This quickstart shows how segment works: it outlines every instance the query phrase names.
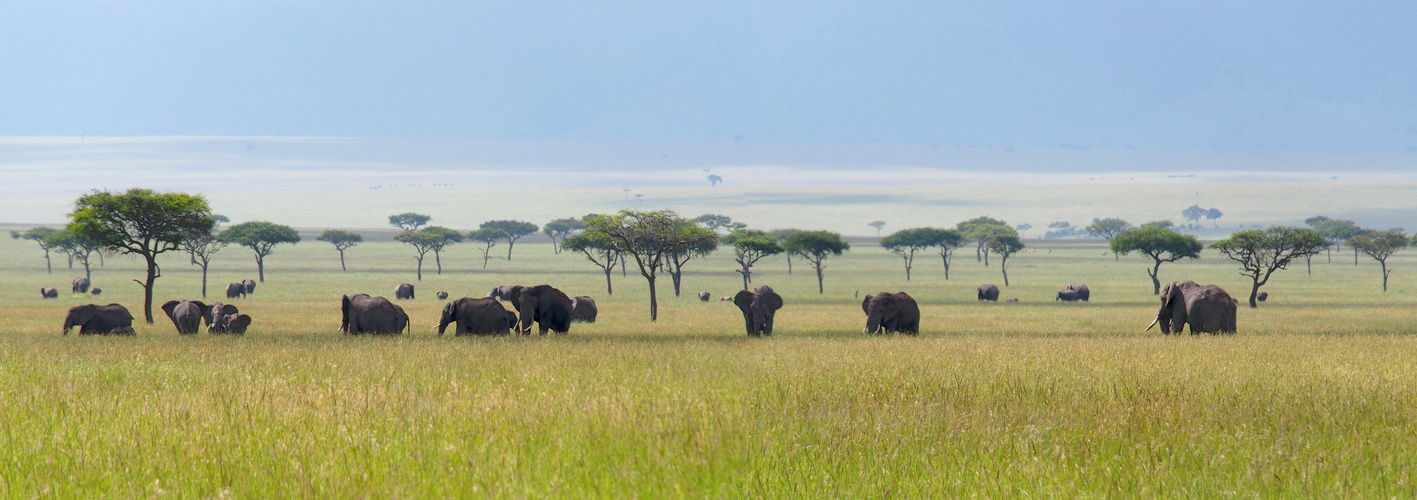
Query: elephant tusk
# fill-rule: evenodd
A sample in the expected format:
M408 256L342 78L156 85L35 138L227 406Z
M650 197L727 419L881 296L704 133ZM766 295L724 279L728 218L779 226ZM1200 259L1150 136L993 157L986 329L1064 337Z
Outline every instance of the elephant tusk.
M1159 314L1153 321L1143 332L1148 331L1156 325L1159 321Z

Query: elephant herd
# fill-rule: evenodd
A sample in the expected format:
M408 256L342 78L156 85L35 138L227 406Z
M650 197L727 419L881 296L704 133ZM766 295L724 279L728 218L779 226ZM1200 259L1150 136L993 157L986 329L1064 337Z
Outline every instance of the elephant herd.
M241 282L231 283L226 287L226 298L243 298L254 293L256 285L255 280L247 279Z
M101 295L102 291L99 287L92 287L89 278L81 276L73 279L71 286L71 293L76 294L89 294L95 296ZM51 287L41 287L41 298L50 299L58 298L58 289Z

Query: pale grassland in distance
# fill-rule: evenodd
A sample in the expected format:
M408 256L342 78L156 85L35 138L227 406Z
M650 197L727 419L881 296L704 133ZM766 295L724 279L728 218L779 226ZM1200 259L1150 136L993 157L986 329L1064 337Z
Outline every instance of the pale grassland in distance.
M661 321L649 323L644 279L615 273L615 294L607 297L599 269L573 254L554 255L548 244L518 244L512 260L494 259L485 272L471 244L449 248L439 277L430 258L415 283L411 250L394 242L371 242L348 250L349 273L340 272L335 250L317 241L278 247L254 296L234 301L256 320L245 337L178 336L163 314L127 339L59 335L65 310L75 304L119 302L141 317L140 267L133 258L113 257L93 275L104 296L40 300L42 285L67 290L73 272L58 258L50 276L33 242L0 239L0 449L0 491L6 496L334 497L529 496L657 497L1104 496L1413 496L1417 445L1417 313L1417 250L1398 254L1390 292L1382 294L1377 263L1345 252L1276 274L1260 309L1241 308L1237 336L1169 336L1142 332L1157 307L1140 258L1104 256L1101 243L1027 241L1033 251L1009 260L1013 304L975 302L979 283L1002 283L997 260L976 264L972 249L959 250L947 282L935 254L918 255L912 281L905 281L900 259L866 242L829 261L822 296L806 263L770 257L756 268L754 285L769 284L786 298L773 338L747 339L736 307L716 300L741 286L727 251L687 265L684 297L674 297L668 275L660 276ZM602 314L596 324L576 324L567 336L439 337L434 331L442 303L433 292L482 297L495 284L553 284L570 294L595 296ZM418 284L418 299L401 303L413 318L413 334L391 339L339 335L339 295L358 292L388 295L404 281ZM921 336L866 337L859 296L884 290L910 292L923 307ZM1207 250L1201 260L1163 265L1161 277L1219 284L1240 298L1249 290L1230 262ZM196 269L175 253L163 259L156 301L198 297ZM249 250L227 248L214 261L209 301L217 299L225 283L256 276ZM1053 303L1053 293L1073 280L1087 282L1094 292L1090 303ZM711 291L715 301L700 303L699 290Z

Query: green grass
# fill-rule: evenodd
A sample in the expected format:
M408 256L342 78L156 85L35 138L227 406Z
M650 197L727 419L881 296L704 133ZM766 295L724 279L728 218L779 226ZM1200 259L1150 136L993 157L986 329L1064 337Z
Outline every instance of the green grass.
M1028 242L1037 249L1010 261L1012 304L975 302L973 289L982 282L1002 283L997 268L975 263L972 250L960 252L948 282L934 254L918 257L913 281L906 283L899 258L866 244L828 262L826 295L817 295L811 271L799 261L790 277L781 258L760 264L755 284L769 284L786 297L773 338L747 339L737 310L728 303L697 301L698 290L729 296L740 284L727 253L689 264L684 297L674 298L667 276L661 279L661 321L649 323L644 280L616 275L616 295L606 296L599 270L576 255L553 255L549 245L518 244L514 261L494 260L485 273L471 246L454 247L444 258L444 275L425 274L415 301L402 303L413 318L413 335L393 338L346 337L338 334L340 294L366 292L391 296L394 285L413 280L411 253L403 244L370 242L348 251L350 272L340 273L334 250L316 241L278 248L254 297L234 301L256 320L245 337L179 336L163 315L129 339L59 335L65 310L85 298L38 299L39 286L66 287L74 272L60 267L47 276L33 242L0 239L0 423L0 497L344 497L541 496L607 497L1236 496L1413 496L1417 455L1417 314L1416 251L1398 255L1390 293L1382 294L1376 263L1353 266L1351 254L1276 274L1262 308L1240 310L1239 335L1218 337L1141 333L1157 306L1138 258L1115 262L1096 244ZM575 324L568 336L480 338L437 336L438 290L479 297L494 285L552 283L569 293L596 296L602 319L594 325ZM865 337L857 293L906 290L919 300L924 315L920 337ZM103 303L119 302L141 317L140 267L130 258L113 258L93 275ZM1249 289L1230 263L1207 251L1202 260L1162 266L1162 277L1218 284L1240 297ZM164 260L156 301L196 297L199 275L178 255ZM255 275L249 253L230 247L215 259L210 291L215 298L226 283ZM1071 281L1088 282L1092 303L1052 303L1052 293Z

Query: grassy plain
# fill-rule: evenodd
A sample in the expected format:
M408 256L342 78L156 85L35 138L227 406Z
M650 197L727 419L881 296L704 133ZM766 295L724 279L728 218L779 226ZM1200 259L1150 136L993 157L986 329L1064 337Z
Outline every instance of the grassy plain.
M1157 307L1141 259L1104 257L1101 244L1029 241L1032 251L1010 260L1012 304L975 302L973 289L982 282L1002 283L996 262L987 268L961 249L948 282L934 253L918 256L913 280L906 283L899 258L867 243L828 263L826 293L818 296L810 270L799 262L790 276L781 257L760 263L755 282L774 286L786 299L773 338L747 339L737 310L726 302L699 303L696 291L728 296L740 285L727 252L688 265L684 297L673 298L667 276L661 279L662 320L649 323L644 279L615 273L615 294L607 297L599 270L576 255L554 255L547 244L518 244L513 261L493 260L486 272L471 245L455 246L444 257L441 277L427 265L416 300L402 304L414 319L412 336L354 339L337 333L340 294L362 292L390 295L395 284L413 280L411 252L403 244L370 242L348 251L349 273L340 272L333 248L315 241L277 248L254 297L235 301L256 320L245 337L178 336L164 316L127 339L59 335L64 311L89 298L38 299L39 286L66 287L74 273L60 264L47 276L34 243L4 238L0 248L0 497L326 497L545 496L606 497L1237 496L1381 497L1417 495L1417 337L1417 252L1398 254L1391 292L1381 294L1377 263L1345 253L1276 275L1260 310L1241 309L1237 336L1169 336L1142 332ZM569 336L480 338L437 336L438 290L479 297L494 285L544 283L598 298L600 322L574 325ZM857 296L882 290L909 291L924 313L920 337L867 337ZM93 273L104 303L119 302L141 317L138 262L118 256ZM1162 266L1163 277L1219 284L1239 297L1248 289L1231 264L1208 250L1201 260ZM182 255L165 258L157 300L198 297L199 275ZM256 274L249 252L229 247L215 258L210 289ZM1052 293L1071 281L1086 281L1094 291L1091 303L1054 303Z

